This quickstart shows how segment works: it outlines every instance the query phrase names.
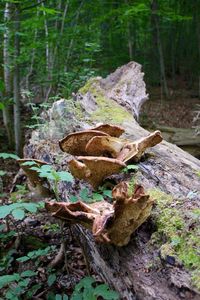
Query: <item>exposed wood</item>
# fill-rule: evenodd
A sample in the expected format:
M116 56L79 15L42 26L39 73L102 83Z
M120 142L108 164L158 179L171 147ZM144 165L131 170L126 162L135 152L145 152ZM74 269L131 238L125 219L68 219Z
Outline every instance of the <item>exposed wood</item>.
M72 229L83 248L94 268L104 280L120 293L121 299L132 300L178 300L185 299L200 300L200 295L192 280L192 270L179 262L175 255L164 255L163 248L171 243L171 237L165 233L165 228L169 224L173 225L175 215L180 215L183 221L183 228L172 227L172 232L175 236L182 237L187 256L187 237L190 231L191 222L195 223L193 230L199 226L198 220L192 222L192 217L189 213L200 208L200 179L197 174L200 170L200 161L176 146L165 141L160 144L155 146L146 158L138 164L137 182L145 187L145 190L151 192L159 190L162 195L161 203L158 195L154 195L155 203L151 217L146 223L142 225L132 237L130 243L124 247L116 247L109 245L97 244L89 231L78 225ZM124 89L123 93L119 93L122 97L110 98L111 92L118 85L119 73L123 82L121 88L125 86L127 72L132 73L133 80L137 80L142 75L138 73L138 78L135 72L135 63L130 63L104 80L97 78L86 84L77 95L75 103L82 107L81 112L84 116L84 121L79 118L80 114L76 114L77 110L76 105L72 117L72 123L76 115L76 122L75 127L81 130L88 128L93 124L100 121L121 125L126 131L125 137L133 141L149 134L134 119L129 105L129 111L125 108L128 90ZM70 124L63 129L59 122L61 118L56 118L52 124L53 111L49 110L48 131L41 129L33 133L28 145L24 149L25 156L39 159L54 163L59 154L60 158L60 168L66 169L70 158L60 152L57 140L52 137L57 136L57 132L63 130L63 137L71 132ZM75 186L59 184L61 199L67 199L74 188L80 188L78 181ZM60 100L57 105L64 108L65 102ZM167 217L166 223L162 223L162 229L158 230L160 222L164 222ZM69 124L69 118L66 112L66 124ZM88 102L92 108L88 111ZM53 113L58 114L58 108ZM133 86L135 82L128 82ZM137 85L140 89L144 85ZM165 216L166 212L170 214Z

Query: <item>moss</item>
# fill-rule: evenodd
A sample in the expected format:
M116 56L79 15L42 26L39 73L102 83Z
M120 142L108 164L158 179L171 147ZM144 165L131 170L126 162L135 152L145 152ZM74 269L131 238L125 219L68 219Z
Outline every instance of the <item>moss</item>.
M133 115L115 101L111 99L107 99L103 93L99 86L99 79L97 78L93 78L89 80L88 81L83 88L82 86L82 88L78 91L82 94L86 94L89 90L92 95L93 95L95 100L98 105L98 107L96 111L92 113L90 117L91 121L95 120L96 121L102 122L104 121L119 124L123 123L123 121L133 120Z
M186 210L188 211L182 210L180 200L175 200L169 195L157 189L153 189L148 191L150 195L156 201L156 207L153 212L152 215L155 220L157 226L156 239L155 241L155 233L152 237L153 241L157 243L158 241L158 235L160 235L160 241L164 242L160 249L164 254L162 255L172 255L182 262L187 269L191 271L191 278L193 285L200 290L200 285L197 279L200 273L200 257L198 251L200 248L200 230L197 224L198 220L197 216L199 212L199 209L189 208ZM190 230L190 224L194 224L193 225Z

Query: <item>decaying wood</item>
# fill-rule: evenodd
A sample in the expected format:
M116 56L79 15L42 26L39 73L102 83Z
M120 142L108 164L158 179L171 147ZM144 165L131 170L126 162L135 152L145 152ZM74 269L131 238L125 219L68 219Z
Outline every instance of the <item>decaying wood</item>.
M77 224L72 230L83 247L94 268L104 280L120 293L121 299L132 300L177 300L186 299L199 300L200 296L192 280L192 269L176 260L172 255L165 256L173 259L163 259L164 255L161 255L162 246L170 243L169 236L164 234L163 226L173 225L174 214L179 214L183 221L183 228L172 227L175 234L181 237L184 230L187 234L193 232L199 225L199 219L192 219L192 211L200 208L200 179L197 174L200 170L200 161L193 157L176 146L164 141L149 151L148 156L138 163L139 169L137 173L137 183L142 185L147 192L158 190L163 193L161 201L155 193L154 198L155 202L151 218L136 231L127 246L121 247L96 243L90 231ZM54 103L54 108L47 113L47 125L37 131L33 132L32 137L24 150L25 157L37 158L52 163L59 160L59 166L63 169L67 169L67 163L72 158L59 150L58 140L73 131L87 129L99 122L116 124L122 126L127 133L122 137L134 141L150 134L133 119L131 106L127 104L131 98L133 108L135 99L128 91L135 89L135 95L140 95L141 104L146 95L145 86L138 66L133 61L106 79L98 78L91 80L77 94L73 103L69 105L70 102L62 100ZM76 186L60 183L59 188L62 199L66 199L80 183L76 182ZM170 212L168 221L159 229L160 221L164 222L165 212ZM61 106L65 111L66 119L59 110ZM187 240L183 236L183 241L187 250ZM63 117L53 118L55 112ZM124 82L120 87L119 82ZM81 111L76 112L81 106ZM70 106L70 112L66 109ZM197 241L199 236L195 236ZM84 114L84 122L82 117Z

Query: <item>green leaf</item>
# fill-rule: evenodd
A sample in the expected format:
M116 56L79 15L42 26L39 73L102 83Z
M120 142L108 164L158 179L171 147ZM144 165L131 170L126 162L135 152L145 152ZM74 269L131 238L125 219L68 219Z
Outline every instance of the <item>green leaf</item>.
M103 195L108 196L106 197L112 198L112 191L110 190L104 190L103 193Z
M24 210L20 209L16 209L12 211L12 213L13 217L17 220L21 220L24 219L25 215L25 214Z
M15 259L20 262L24 262L30 260L30 257L26 256L25 256Z
M68 300L69 299L67 295L65 293L63 296L63 300Z
M78 201L78 197L73 195L72 194L69 198L70 202L74 203Z
M129 170L138 170L140 168L136 165L127 165L126 169L127 168Z
M12 209L12 205L3 205L5 206L0 206L0 219L3 218L7 217L10 213Z
M31 271L33 270L27 270L21 273L21 277L29 277L34 276L38 273Z
M0 103L0 110L2 110L6 107L5 106L1 101Z
M55 300L62 300L63 299L62 296L63 295L57 294L56 293Z
M21 287L27 287L30 281L30 279L28 278L26 278L18 282L18 285Z
M52 275L51 273L48 277L48 286L52 286L53 284L56 280L56 275L54 272Z
M63 171L57 172L58 176L59 174L60 180L69 182L73 183L74 179L72 175L68 172Z
M24 203L24 205L23 205L25 209L32 213L36 213L38 208L38 204L34 203Z
M86 188L85 188L81 190L79 194L81 199L82 199L82 200L87 202L89 197L89 190Z
M36 284L34 285L30 288L29 289L27 293L28 299L32 299L33 296L38 290L42 285L40 284Z
M20 275L17 273L13 273L15 274L9 275L0 276L0 289L12 282L15 281L19 281L20 279Z
M119 299L119 294L117 292L110 290L108 286L106 284L102 284L98 286L97 286L94 291L94 293L97 297L100 296L104 298L102 299L109 300L115 300Z
M0 170L0 176L4 176L7 172L2 170Z
M92 198L96 201L100 201L104 200L103 196L101 194L97 193L93 193L92 196Z
M0 153L0 158L7 159L11 158L17 160L20 158L17 156L18 155L7 153Z
M75 291L78 291L79 292L82 288L93 289L92 284L96 281L91 277L84 277L75 287Z

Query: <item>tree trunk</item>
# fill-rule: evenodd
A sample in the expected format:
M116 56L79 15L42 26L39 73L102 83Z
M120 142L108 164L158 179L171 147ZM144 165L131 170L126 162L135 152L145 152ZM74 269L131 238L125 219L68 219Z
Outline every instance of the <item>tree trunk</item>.
M199 300L198 283L200 268L198 261L198 231L199 221L195 214L199 214L200 202L199 192L200 190L198 172L200 172L200 162L196 159L176 146L165 141L151 149L147 157L138 164L139 170L136 177L137 182L143 185L155 202L150 219L141 226L133 235L128 245L124 247L116 247L109 245L96 243L91 233L79 225L73 226L73 231L83 248L96 272L112 287L120 293L120 299L133 300L177 300L186 299ZM143 75L138 64L132 62L116 70L105 79L98 77L88 81L75 97L75 103L70 106L68 101L62 100L55 102L48 114L47 125L45 131L41 128L33 134L29 143L24 150L25 157L31 157L47 161L54 164L55 158L62 154L58 145L58 140L62 137L76 129L81 130L99 122L118 124L124 127L126 133L125 137L134 140L149 134L135 120L131 112L134 103L143 102L145 93L145 86L143 80ZM61 182L59 186L60 194L63 200L69 199L70 193L81 188L82 183L76 180L76 184L67 186ZM123 180L129 180L136 175L132 173L128 176L124 174L119 177ZM68 159L65 153L61 165L66 169ZM82 114L86 117L83 124ZM78 106L82 110L77 114Z
M21 134L21 123L20 102L20 69L19 65L20 45L20 39L19 35L20 27L20 14L19 5L17 4L15 5L14 22L14 29L15 33L14 38L14 76L13 80L14 86L14 122L15 142L15 148L16 154L21 155L22 151Z
M158 5L156 0L152 0L151 8L152 10L152 16L154 24L156 31L156 37L158 50L160 63L161 84L163 86L164 92L166 97L169 98L169 91L168 89L166 76L165 65L164 59L163 50L160 33L159 21L158 12Z
M5 92L5 96L6 100L8 100L11 98L12 94L11 73L11 60L9 46L10 48L10 33L9 24L11 17L11 4L7 2L5 6L4 15L4 21L6 25L4 33L4 46L3 50L4 70L4 76ZM6 101L5 106L3 110L3 119L4 125L6 129L8 139L9 147L12 148L14 143L13 138L13 129L11 113L10 108L11 108L8 102L8 101Z

